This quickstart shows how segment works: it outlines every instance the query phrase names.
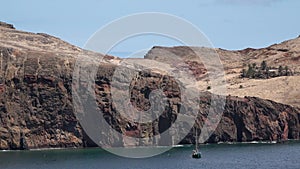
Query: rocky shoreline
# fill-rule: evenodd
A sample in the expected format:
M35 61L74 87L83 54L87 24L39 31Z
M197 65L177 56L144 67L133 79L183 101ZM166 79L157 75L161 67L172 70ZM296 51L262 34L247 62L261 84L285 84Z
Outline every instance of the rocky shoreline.
M34 149L49 148L96 147L96 144L87 135L80 124L74 113L74 104L72 98L72 77L77 56L80 52L84 52L86 57L101 55L86 51L80 49L49 35L29 33L16 30L1 23L0 28L0 54L1 58L0 77L0 150ZM142 110L148 110L150 106L149 93L161 86L165 86L163 91L168 100L168 105L162 114L153 122L141 125L121 117L112 103L111 90L111 80L117 64L121 59L107 55L98 65L99 66L95 81L96 101L99 109L103 112L102 116L111 127L123 135L134 137L149 138L143 145L151 144L153 136L160 134L173 124L179 112L180 105L180 89L174 79L155 70L149 70L141 71L136 79L131 81L131 100L133 105ZM295 107L255 97L243 97L227 96L225 108L223 116L215 131L205 143L232 142L267 141L285 141L289 139L300 140L300 110ZM208 92L201 93L198 117L194 127L200 131L207 117L210 106L210 102L213 95ZM102 133L107 145L117 145L121 146L134 145L140 145L141 143L132 142L116 136L112 132ZM179 144L189 144L194 143L194 136L192 130ZM169 134L167 140L178 136ZM121 84L124 79L119 78L117 82ZM180 128L174 133L180 133Z

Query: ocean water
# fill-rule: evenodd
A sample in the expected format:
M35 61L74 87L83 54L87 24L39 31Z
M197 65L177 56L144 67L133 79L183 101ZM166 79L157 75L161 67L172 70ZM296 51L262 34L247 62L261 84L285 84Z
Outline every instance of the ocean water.
M193 147L189 146L174 148L160 155L154 157L142 159L132 159L120 157L109 153L99 148L81 149L51 150L17 151L12 151L0 152L0 169L103 169L109 168L122 169L255 169L259 168L264 169L300 169L300 142L293 142L295 143L275 144L235 144L231 145L225 144L200 145L203 158L199 159L192 159L191 154Z

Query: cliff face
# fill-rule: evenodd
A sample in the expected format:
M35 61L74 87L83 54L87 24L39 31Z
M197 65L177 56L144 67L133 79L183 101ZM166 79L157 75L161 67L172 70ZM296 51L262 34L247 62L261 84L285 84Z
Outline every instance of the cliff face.
M280 141L290 139L299 139L299 116L300 118L299 110L287 105L285 105L268 100L265 100L254 97L249 97L241 98L230 96L228 96L223 117L221 122L216 130L212 135L209 140L209 142L213 142L222 141L224 142L229 140L234 141L254 141L265 140Z
M44 148L55 147L77 147L96 146L83 130L74 113L74 104L72 100L72 77L77 56L82 50L49 35L28 33L0 26L0 55L1 59L0 70L0 149ZM112 76L120 59L106 56L100 63L95 81L95 90L97 106L102 111L102 115L108 124L117 131L127 136L145 138L149 138L145 143L136 142L115 136L112 132L101 133L106 139L107 144L123 146L130 145L146 145L154 141L158 143L162 140L152 140L153 136L163 132L174 123L179 112L180 102L180 90L177 83L173 78L153 70L140 71L136 78L131 81L130 101L135 108L145 111L149 109L151 105L149 99L151 91L163 86L162 90L168 101L168 105L157 119L149 123L138 124L120 116L112 102L111 89ZM254 97L241 98L235 97L227 97L224 114L220 123L208 142L213 143L221 141L281 140L292 139L299 139L300 131L300 115L299 110L290 106ZM195 127L200 131L206 119L210 105L211 93L202 93L199 104L200 110ZM194 142L194 137L191 131L181 143L189 143ZM85 51L85 57L101 55ZM175 134L166 136L171 139L181 132L179 127ZM122 84L122 78L117 81Z

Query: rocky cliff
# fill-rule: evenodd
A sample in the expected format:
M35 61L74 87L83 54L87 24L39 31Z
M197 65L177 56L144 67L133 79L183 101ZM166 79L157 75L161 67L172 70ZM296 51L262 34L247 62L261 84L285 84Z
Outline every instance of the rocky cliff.
M76 59L80 53L84 52L84 57L101 56L103 55L82 50L50 35L29 33L15 30L12 26L1 26L0 31L0 138L0 149L46 148L53 147L84 147L95 146L94 142L89 138L74 114L74 103L72 99L72 78ZM107 123L116 131L124 135L135 138L149 138L148 143L134 143L116 136L109 131L100 134L105 136L107 144L123 146L145 144L155 141L159 142L162 140L152 140L153 136L166 131L176 120L181 106L179 84L171 77L155 70L144 70L139 72L136 78L130 82L130 100L134 108L145 111L151 107L150 96L151 91L161 87L163 92L167 99L167 104L160 116L151 122L140 124L124 118L117 112L111 96L111 82L116 68L121 59L111 56L107 56L97 63L98 69L95 82L96 103ZM299 109L279 103L254 97L247 97L243 98L228 96L223 116L216 130L207 142L214 143L221 141L285 140L290 139L299 139L300 133L300 113ZM207 117L211 102L212 94L205 92L201 94L199 105L199 111L195 126L200 131ZM195 141L192 131L180 143L190 143ZM166 135L170 139L181 132L179 127L174 135ZM122 84L122 77L117 81Z

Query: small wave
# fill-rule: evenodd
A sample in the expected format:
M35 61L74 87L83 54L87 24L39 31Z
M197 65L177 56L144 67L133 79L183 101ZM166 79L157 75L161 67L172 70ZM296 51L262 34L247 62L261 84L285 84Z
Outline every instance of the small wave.
M278 142L276 141L253 141L249 142L241 142L244 144L275 144Z
M71 149L75 149L73 148L38 148L36 149L29 149L29 151L41 151L54 150L62 150Z
M219 142L216 144L230 144L228 145L235 144L276 144L279 142L275 141L250 141L248 142Z

